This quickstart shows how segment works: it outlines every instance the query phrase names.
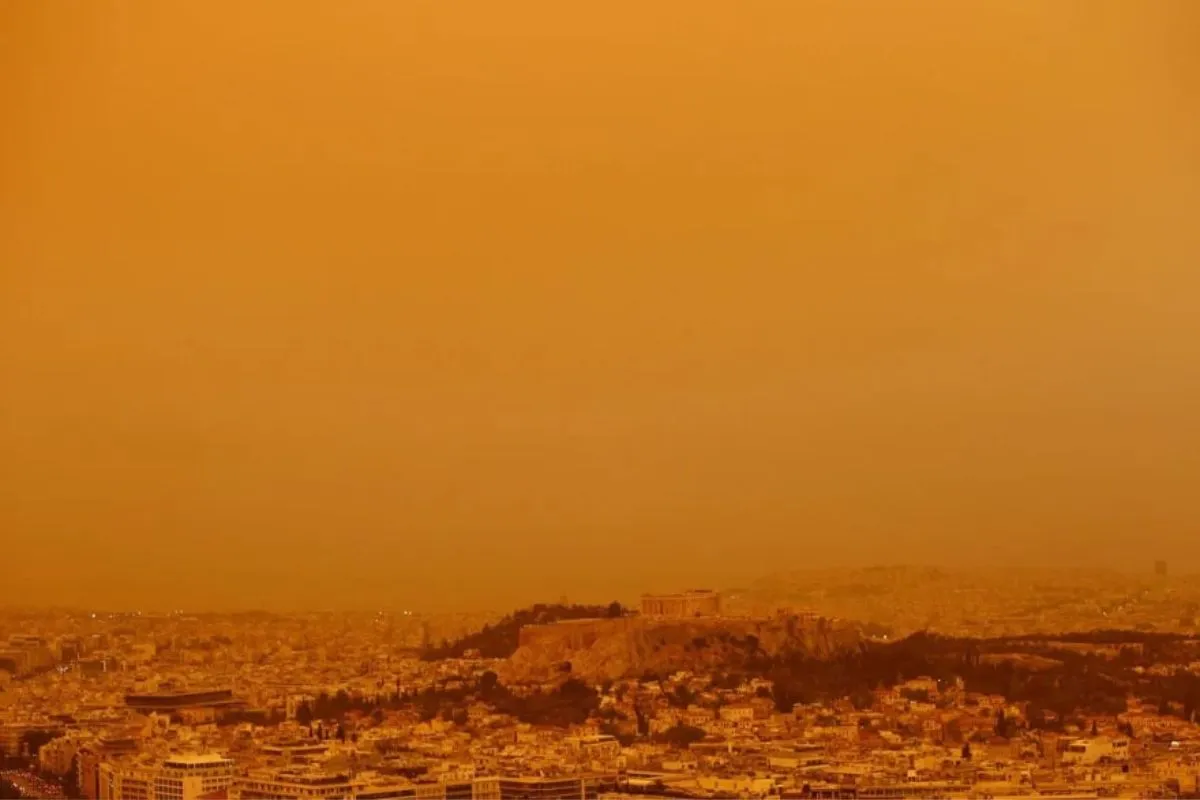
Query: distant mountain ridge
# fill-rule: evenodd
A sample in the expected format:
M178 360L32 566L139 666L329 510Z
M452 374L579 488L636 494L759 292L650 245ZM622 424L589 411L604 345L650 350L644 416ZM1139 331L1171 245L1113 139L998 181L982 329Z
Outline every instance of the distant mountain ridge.
M1023 633L1052 633L1109 628L1189 633L1200 632L1196 624L1200 611L1200 576L1166 577L1150 572L1131 574L1108 570L1032 568L991 568L959 569L913 566L884 566L842 570L824 569L799 570L768 575L740 589L725 593L725 606L733 611L755 615L781 607L806 610L825 616L846 618L873 624L900 637L923 629L955 636L987 637Z

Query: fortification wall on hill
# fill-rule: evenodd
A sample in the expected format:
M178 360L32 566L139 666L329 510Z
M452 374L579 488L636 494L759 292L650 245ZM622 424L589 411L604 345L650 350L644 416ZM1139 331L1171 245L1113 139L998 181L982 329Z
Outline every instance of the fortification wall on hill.
M600 637L616 635L631 630L637 618L624 617L612 619L571 620L540 625L526 625L519 630L519 646L564 646L577 649L593 646Z
M858 628L826 619L795 616L764 619L709 617L670 619L633 616L614 619L581 620L523 627L519 633L519 648L508 663L510 679L538 679L562 669L564 662L569 662L573 674L595 679L616 678L652 671L663 672L685 669L734 669L754 654L772 656L787 652L799 652L816 657L827 657L860 644Z

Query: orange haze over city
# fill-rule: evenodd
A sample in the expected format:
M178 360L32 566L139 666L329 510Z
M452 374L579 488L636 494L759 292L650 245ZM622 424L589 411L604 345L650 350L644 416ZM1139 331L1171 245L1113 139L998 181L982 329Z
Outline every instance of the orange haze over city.
M784 569L887 563L1080 566L1148 570L1161 557L1178 573L1200 568L1200 3L1047 0L544 2L13 2L0 5L0 603L133 608L506 608L538 600L605 601L703 585L725 590Z

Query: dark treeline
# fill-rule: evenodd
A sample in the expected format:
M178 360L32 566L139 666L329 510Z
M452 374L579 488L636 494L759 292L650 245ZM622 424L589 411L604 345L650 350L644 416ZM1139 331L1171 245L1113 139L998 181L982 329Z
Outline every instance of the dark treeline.
M566 620L619 617L627 612L617 601L606 606L590 605L578 605L540 604L513 612L494 625L486 626L481 630L451 642L444 642L439 646L427 648L422 654L423 660L437 660L463 657L468 651L477 651L482 658L506 658L515 653L519 645L519 630L526 625L545 624Z
M1032 728L1054 729L1088 715L1115 715L1125 710L1127 695L1154 704L1161 713L1192 719L1200 715L1200 677L1180 668L1167 675L1154 675L1138 668L1195 661L1200 641L1185 636L1137 632L1101 631L1093 633L974 640L919 633L891 643L867 642L835 658L817 658L798 651L769 657L751 636L739 642L739 657L713 676L711 688L733 689L755 676L770 680L773 688L759 692L772 698L779 711L789 712L796 703L829 702L846 698L861 710L872 706L876 689L893 687L913 678L929 677L948 689L961 680L967 692L1000 695L1014 703L1028 703L1027 721ZM594 688L570 676L556 687L518 696L489 671L478 681L453 681L416 692L383 692L368 698L323 694L298 709L299 722L338 720L354 710L380 719L388 709L416 709L423 720L438 718L465 724L470 705L480 703L525 722L561 726L580 723L599 711L599 694ZM560 612L595 615L595 608L542 606L509 617L518 625L555 616ZM664 687L667 703L680 709L701 701L687 686ZM1109 656L1064 648L1064 643L1110 647ZM950 702L920 691L906 691L911 701ZM605 719L606 726L625 735L629 728L621 719ZM469 637L453 647L479 648L480 639ZM998 719L996 731L1002 735L1011 733L1011 722ZM637 733L649 733L639 714ZM663 681L661 677L648 673L641 681ZM1024 657L1038 657L1036 663L1020 661ZM693 732L676 731L682 737Z
M489 672L484 674L476 686L449 690L443 689L430 689L402 698L402 703L418 708L422 720L437 718L460 723L466 722L466 706L473 702L483 703L498 713L508 715L527 723L564 727L585 722L599 707L599 694L594 688L576 679L570 678L554 689L536 690L525 696L517 695L499 682L494 673Z
M494 679L494 673L486 673L480 685L480 699L498 712L515 717L523 722L564 727L574 724L583 724L599 707L599 695L595 688L572 677L550 691L540 690L526 696L518 696Z
M297 709L297 720L301 725L310 726L315 722L338 721L354 711L380 720L388 710L416 709L422 721L439 718L465 725L468 706L476 702L485 704L499 713L512 716L524 722L564 727L586 721L599 707L599 694L595 689L576 679L569 678L555 689L534 691L527 696L517 695L499 682L495 673L486 672L476 684L460 683L426 688L419 691L400 691L368 697L354 697L341 690L333 695L321 693L313 703L303 702Z
M372 697L352 696L344 690L338 690L333 696L325 692L320 693L311 704L306 700L297 707L296 718L301 725L309 726L313 721L328 720L338 720L352 712L359 712L365 715L374 713L377 709L398 708L403 706L404 697L401 693L383 694Z
M35 729L23 733L19 740L19 752L27 753L31 759L36 759L41 748L46 744L62 735L62 730L52 729L43 730Z
M62 778L61 783L64 795L68 798L75 798L84 796L78 782L78 755L72 757L70 765L66 775Z
M667 730L652 737L655 742L682 749L686 748L691 744L703 740L706 736L705 730L681 723L678 723Z
M1141 675L1136 668L1192 660L1188 652L1191 640L1184 636L1107 632L1049 637L1016 637L1000 640L974 640L949 638L920 633L890 644L871 643L835 659L819 660L801 657L756 660L751 671L773 681L776 707L785 712L795 704L850 698L857 707L866 708L872 701L872 690L920 677L931 677L948 686L961 678L967 691L1004 696L1009 701L1030 703L1029 717L1034 727L1054 727L1073 716L1085 714L1117 714L1125 710L1127 694L1156 704L1163 713L1174 713L1189 719L1200 707L1200 678L1181 669L1168 676ZM1064 642L1105 645L1127 645L1112 659L1053 646ZM1033 668L1014 659L984 660L983 655L998 654L1041 657L1048 666Z

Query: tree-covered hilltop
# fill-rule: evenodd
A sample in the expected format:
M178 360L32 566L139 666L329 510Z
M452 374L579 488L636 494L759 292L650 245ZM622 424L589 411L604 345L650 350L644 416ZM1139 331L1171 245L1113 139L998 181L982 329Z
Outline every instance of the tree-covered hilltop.
M463 657L466 653L474 651L482 658L509 658L519 647L519 632L523 626L546 624L567 620L621 617L627 612L617 601L607 605L580 605L540 604L513 612L493 625L486 625L479 631L450 642L444 642L439 646L427 648L422 654L423 660L437 660Z
M331 736L347 716L356 713L379 721L387 710L414 709L423 722L437 718L466 725L468 706L477 702L486 704L499 713L511 716L523 722L563 727L584 722L599 709L599 694L595 688L570 677L558 685L516 694L499 682L495 672L486 672L473 682L454 681L452 685L437 685L414 691L401 691L364 698L352 696L342 689L333 695L323 692L311 703L304 701L297 709L296 719L299 724L311 728L316 736Z
M893 687L913 678L933 678L939 690L906 690L903 694L911 701L950 704L965 701L951 696L960 679L967 692L997 695L1026 706L1024 721L997 718L995 733L1012 736L1018 725L1052 730L1089 716L1116 715L1125 710L1127 696L1148 702L1162 714L1189 719L1200 716L1200 678L1182 667L1164 672L1164 665L1183 665L1200 660L1200 640L1189 636L1138 632L1102 631L1074 634L986 639L951 638L919 633L891 643L863 642L855 651L826 658L800 652L771 657L760 650L712 675L712 688L730 690L755 677L771 680L771 689L761 688L759 694L773 698L779 711L790 712L795 703L831 703L846 699L862 710L876 703L876 689ZM600 685L576 678L564 664L560 679L514 692L491 671L474 680L460 680L419 690L372 696L368 699L350 697L344 692L319 696L311 706L305 702L296 716L301 724L334 723L353 711L379 718L388 709L415 709L421 718L468 724L467 708L476 703L532 724L567 726L595 717L627 738L627 726L619 725L600 708ZM698 700L689 688L677 685L665 695L667 703L684 708ZM548 620L565 607L542 607L513 615L514 619ZM643 720L639 719L638 734L650 735ZM643 679L662 682L661 676L646 675ZM549 609L550 618L536 615ZM613 682L604 681L606 692Z
M931 677L946 687L961 679L967 692L1000 695L1013 703L1029 703L1028 719L1035 727L1050 726L1074 716L1090 714L1114 715L1126 711L1126 698L1131 696L1156 705L1163 712L1190 719L1200 708L1200 677L1180 667L1167 674L1151 674L1146 669L1170 664L1183 665L1198 659L1200 641L1190 636L1139 632L1099 631L1087 633L989 639L961 639L918 633L893 643L866 643L856 652L825 660L806 658L761 660L753 665L752 672L773 682L773 696L779 710L790 710L794 704L850 698L860 708L871 704L873 689L893 686L911 678Z

